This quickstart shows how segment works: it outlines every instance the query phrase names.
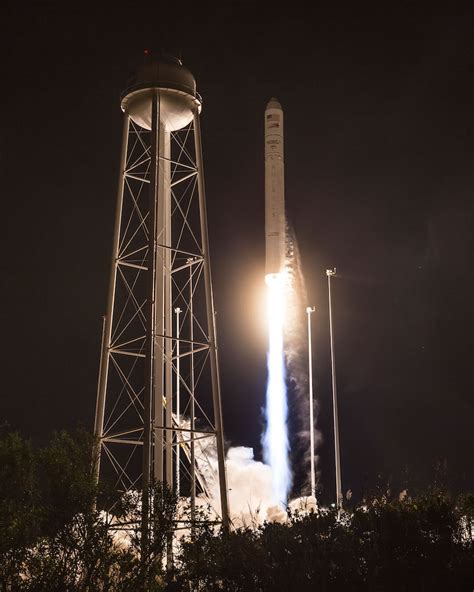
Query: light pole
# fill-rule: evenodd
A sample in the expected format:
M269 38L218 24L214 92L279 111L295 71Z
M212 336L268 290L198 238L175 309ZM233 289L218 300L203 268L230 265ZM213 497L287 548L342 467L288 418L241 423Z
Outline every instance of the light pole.
M314 414L313 391L312 368L312 350L311 327L311 314L315 311L315 307L308 307L306 308L308 327L308 357L309 379L309 389L310 411L310 469L311 491L311 496L316 499L315 476L315 457L314 434Z
M338 416L337 397L336 374L335 352L334 345L332 311L331 290L331 277L336 276L336 268L326 270L326 274L328 278L329 315L330 335L331 361L332 390L333 400L334 439L335 455L336 489L336 504L339 511L342 507L342 500L341 471L340 454L339 435Z
M176 432L176 495L180 497L180 442L182 434L180 431L181 422L180 417L180 382L181 378L180 373L180 313L183 311L177 306L174 310L176 317L176 420L178 428Z

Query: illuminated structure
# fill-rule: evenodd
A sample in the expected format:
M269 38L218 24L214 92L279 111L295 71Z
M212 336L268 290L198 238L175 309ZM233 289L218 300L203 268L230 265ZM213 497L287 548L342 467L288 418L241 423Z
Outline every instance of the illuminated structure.
M307 319L308 341L308 371L309 393L310 428L310 484L311 496L316 499L315 459L314 421L314 409L313 386L312 357L311 317L315 311L315 307L306 307Z
M281 104L273 97L266 106L264 119L265 161L265 252L266 257L265 276L267 287L267 312L268 336L266 407L266 427L263 439L264 460L272 469L272 487L274 502L282 506L286 505L292 479L289 457L289 444L287 422L288 413L284 345L285 299L287 276L285 272L286 248L286 227L284 181L284 150L283 113Z
M265 275L282 273L285 266L286 242L286 231L284 180L284 145L283 112L281 105L277 99L273 98L268 102L265 111L265 125L264 129L265 137L265 238L266 242L265 249L266 262Z
M152 59L149 55L121 97L124 124L108 303L104 326L95 422L97 445L94 465L96 478L113 477L118 490L123 491L142 488L145 493L155 479L191 498L191 514L195 509L196 490L217 493L223 525L229 524L215 321L209 252L200 127L201 98L196 91L195 79L178 59L167 56ZM146 532L149 518L148 498L144 495L142 525Z
M332 385L333 407L334 440L335 458L335 472L336 494L336 505L338 510L342 509L343 501L342 491L341 468L339 434L338 406L337 401L336 366L333 327L332 303L331 292L331 278L336 275L336 268L332 269L327 269L326 273L328 280L329 321L330 331L331 368Z

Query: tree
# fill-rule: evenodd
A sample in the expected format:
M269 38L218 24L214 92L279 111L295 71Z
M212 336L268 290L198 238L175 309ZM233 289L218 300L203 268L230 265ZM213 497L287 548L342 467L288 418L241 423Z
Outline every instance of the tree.
M72 434L61 432L54 435L48 445L37 450L17 433L5 434L0 440L0 591L5 592L115 592L175 590L247 592L274 592L287 590L332 592L340 590L398 592L417 590L471 591L474 578L474 494L468 492L456 500L437 488L416 496L392 500L389 493L381 491L365 502L340 515L335 509L289 512L284 523L266 523L259 527L225 531L202 510L194 527L175 549L174 562L169 561L172 542L170 534L178 519L176 496L163 483L153 483L149 489L149 535L147 545L143 545L141 526L142 491L131 492L115 500L114 513L101 511L93 502L105 493L96 489L90 470L92 437L80 431ZM128 532L125 540L119 541L114 529ZM187 518L181 507L179 513L181 527Z
M472 538L468 537L468 528L474 512L473 496L463 496L462 503L439 491L431 491L412 499L389 500L384 493L339 516L337 510L323 509L312 512L288 513L288 520L282 524L269 522L256 530L243 529L233 532L215 531L210 527L201 530L195 541L189 539L182 547L180 570L180 581L193 583L193 590L229 590L236 592L250 590L270 592L297 590L301 592L316 590L323 592L344 590L359 591L411 591L416 590L471 591L474 578L474 548Z
M42 535L53 535L72 520L78 513L89 514L97 496L100 492L96 486L91 470L93 438L89 433L82 429L78 429L71 433L64 431L54 433L49 444L37 452L36 468L38 472L37 479L42 509L44 515Z
M35 467L35 455L30 441L24 439L17 433L13 432L5 435L0 441L0 586L3 591L16 589L21 583L19 575L29 547L34 544L40 532L41 516L40 506L38 502L36 472Z

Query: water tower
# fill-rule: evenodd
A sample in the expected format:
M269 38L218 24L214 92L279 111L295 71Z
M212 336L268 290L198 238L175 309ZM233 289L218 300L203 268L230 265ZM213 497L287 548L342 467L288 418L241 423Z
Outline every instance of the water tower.
M146 54L145 61L120 97L124 123L107 312L104 318L102 348L95 420L97 444L95 468L96 478L111 477L120 492L142 487L145 493L153 480L163 481L180 495L189 496L194 513L196 490L220 499L221 522L228 524L228 509L215 320L209 251L200 126L201 101L193 75L177 58L162 55L155 59ZM147 526L148 510L144 501L143 522Z

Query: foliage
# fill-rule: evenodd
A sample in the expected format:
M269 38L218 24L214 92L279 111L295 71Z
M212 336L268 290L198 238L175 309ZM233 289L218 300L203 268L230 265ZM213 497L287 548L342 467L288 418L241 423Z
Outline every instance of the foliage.
M432 491L415 499L389 500L383 494L340 516L335 509L321 509L308 513L289 513L285 523L267 523L256 530L244 529L229 533L224 531L214 533L208 528L202 529L195 540L188 539L182 546L180 560L180 582L193 582L193 590L211 591L230 590L234 592L249 590L271 592L296 590L303 592L312 590L325 591L349 590L354 591L411 591L416 590L471 591L474 580L474 544L469 530L474 514L474 496L466 495L456 501L441 491Z
M137 491L115 500L113 516L97 510L94 501L104 493L96 489L90 471L92 438L83 432L71 434L60 432L43 449L35 450L30 442L14 432L0 438L0 592L128 592L138 590L178 590L216 592L315 590L325 592L341 590L402 592L415 590L472 591L474 579L474 494L467 493L454 499L438 488L410 498L390 499L389 493L380 491L364 503L340 514L334 509L289 512L284 523L267 523L259 527L225 530L214 524L204 510L199 510L194 527L174 550L174 562L168 561L171 547L170 530L177 517L177 497L161 483L152 484L148 490L149 520L148 539L143 541L141 525L142 493ZM125 543L116 537L114 529L128 529ZM187 518L180 507L180 519Z
M163 484L152 484L148 491L150 508L150 541L144 554L142 545L140 521L142 501L141 492L121 499L114 517L97 509L95 501L103 492L97 490L91 474L92 438L81 430L73 434L62 432L55 434L48 445L36 452L29 442L16 433L7 434L0 441L0 590L4 592L64 592L152 590L161 590L165 580L163 557L169 541L170 524L174 520L177 499ZM129 538L125 544L116 540L111 524L125 519L129 526Z
M34 453L30 442L21 438L17 433L9 433L0 440L0 583L3 590L7 590L18 578L20 567L25 560L28 547L33 544L39 533L40 507L37 501Z

